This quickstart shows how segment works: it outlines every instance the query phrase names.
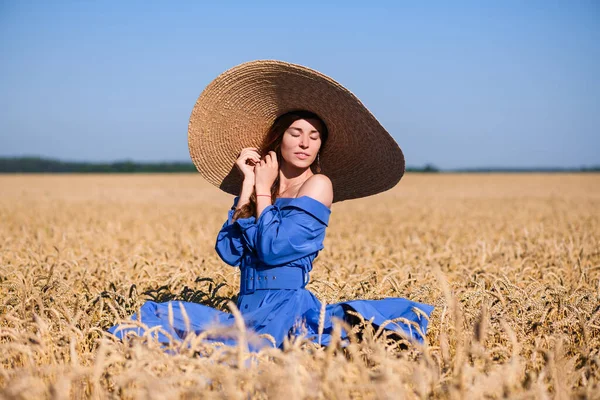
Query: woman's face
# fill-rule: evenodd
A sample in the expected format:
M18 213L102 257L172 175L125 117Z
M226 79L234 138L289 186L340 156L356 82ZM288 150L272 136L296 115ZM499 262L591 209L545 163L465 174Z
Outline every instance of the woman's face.
M316 158L321 145L321 138L320 131L322 128L321 124L318 120L310 119L299 119L292 123L284 132L281 144L281 154L285 162L297 168L307 168L313 163Z

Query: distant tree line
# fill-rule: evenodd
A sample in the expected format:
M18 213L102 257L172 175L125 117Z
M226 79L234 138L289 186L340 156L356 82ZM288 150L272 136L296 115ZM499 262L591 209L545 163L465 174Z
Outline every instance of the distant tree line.
M123 161L107 163L77 162L72 162L49 159L38 157L6 157L0 159L0 173L178 173L195 172L196 169L192 162L161 162L145 163L129 161ZM438 172L437 168L429 164L422 168L406 168L410 172Z
M166 173L193 172L197 170L191 162L164 162L144 163L129 161L122 161L107 163L75 162L70 162L34 157L17 157L15 158L0 158L0 173L155 173L157 172Z
M455 173L535 173L533 172L542 173L552 173L595 172L600 172L600 165L596 166L584 166L576 168L546 167L524 168L497 167L489 168L486 167L476 168L452 169L444 170L444 172Z
M151 162L146 163L129 161L121 161L108 163L74 162L63 161L38 157L0 157L0 173L178 173L195 172L197 168L190 162ZM600 172L600 166L573 168L531 168L527 169L521 168L480 168L445 170L443 172L484 173L493 172L507 172L511 173L526 172ZM406 172L433 173L442 172L441 170L432 164L427 164L423 167L407 167Z

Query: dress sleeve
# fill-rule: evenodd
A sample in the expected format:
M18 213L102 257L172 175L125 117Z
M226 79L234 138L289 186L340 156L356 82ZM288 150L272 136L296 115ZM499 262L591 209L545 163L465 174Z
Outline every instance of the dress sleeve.
M232 266L238 266L246 250L252 250L254 237L256 229L256 220L254 216L247 218L239 218L235 221L232 221L239 197L235 197L233 205L228 212L228 216L219 233L216 240L215 249L222 260Z
M256 223L255 248L258 257L265 265L278 265L287 263L317 252L323 249L323 242L331 211L322 203L308 196L303 196L292 200L288 203L281 206L271 205L265 208Z

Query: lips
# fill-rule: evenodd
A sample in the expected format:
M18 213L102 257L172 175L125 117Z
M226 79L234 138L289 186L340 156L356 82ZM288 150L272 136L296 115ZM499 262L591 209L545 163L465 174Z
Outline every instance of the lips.
M303 160L309 157L309 154L301 152L298 152L294 154L298 157L298 158Z

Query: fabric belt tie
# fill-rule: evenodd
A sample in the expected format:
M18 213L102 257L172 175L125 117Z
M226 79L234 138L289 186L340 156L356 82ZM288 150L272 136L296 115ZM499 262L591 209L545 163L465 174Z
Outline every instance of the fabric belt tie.
M309 280L309 274L299 267L282 267L284 266L265 269L257 269L253 267L246 267L241 272L240 294L252 294L255 290L276 289L299 289L305 287Z

